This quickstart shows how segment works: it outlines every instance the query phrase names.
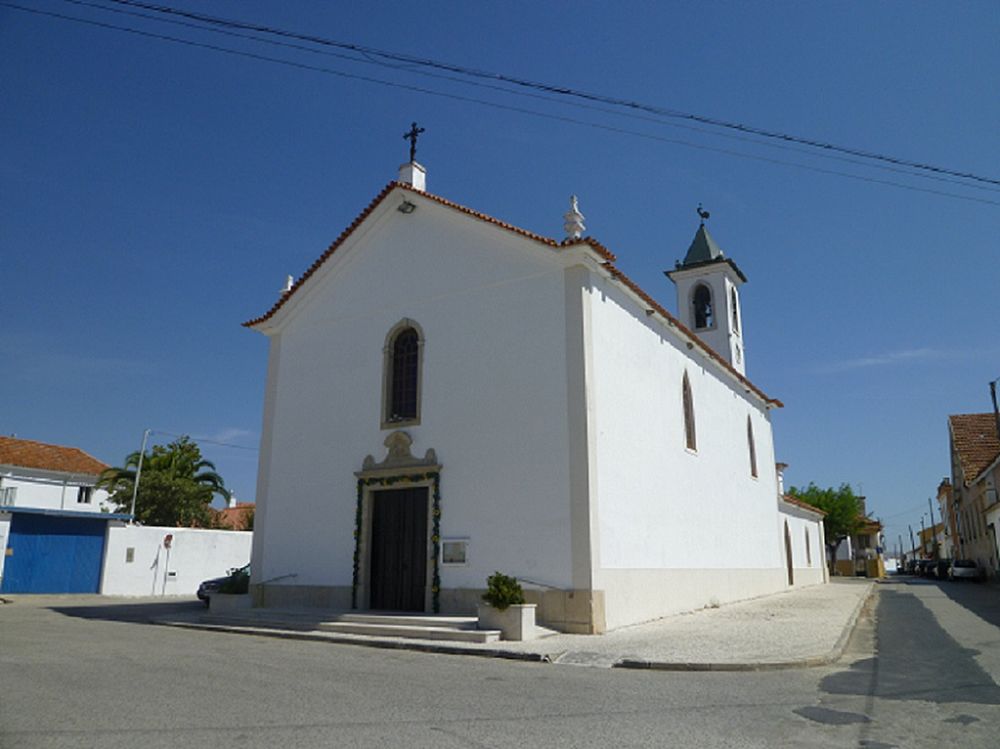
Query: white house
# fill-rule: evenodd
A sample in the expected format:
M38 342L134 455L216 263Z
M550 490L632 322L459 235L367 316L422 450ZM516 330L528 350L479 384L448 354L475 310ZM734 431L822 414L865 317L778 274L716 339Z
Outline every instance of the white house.
M77 448L50 444L0 435L0 507L20 507L97 512L107 512L112 509L107 501L108 493L95 487L99 474L109 466Z
M270 338L253 551L253 582L257 605L470 612L495 569L527 582L541 621L562 630L593 633L698 607L772 593L794 584L823 581L821 515L781 499L774 468L771 410L782 405L747 379L739 289L747 278L701 225L683 262L667 273L677 286L679 314L676 318L619 270L612 252L583 233L583 217L572 202L564 241L543 237L426 192L424 168L411 161L268 312L244 324Z
M61 593L99 593L111 595L193 595L201 581L247 563L252 539L250 532L136 526L128 523L130 515L114 513L106 491L94 487L100 473L109 466L77 448L0 436L0 594Z

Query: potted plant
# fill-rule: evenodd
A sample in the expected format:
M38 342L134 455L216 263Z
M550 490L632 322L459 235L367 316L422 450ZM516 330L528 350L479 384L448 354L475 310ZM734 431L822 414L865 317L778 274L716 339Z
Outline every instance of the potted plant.
M231 570L229 576L220 586L217 592L210 596L210 611L214 613L222 613L234 610L249 608L252 600L248 594L250 574L248 566Z
M484 603L480 604L478 610L478 625L480 629L500 630L504 640L527 640L536 637L535 620L536 604L526 604L522 587L514 577L508 576L497 571L487 579L487 591L482 597Z

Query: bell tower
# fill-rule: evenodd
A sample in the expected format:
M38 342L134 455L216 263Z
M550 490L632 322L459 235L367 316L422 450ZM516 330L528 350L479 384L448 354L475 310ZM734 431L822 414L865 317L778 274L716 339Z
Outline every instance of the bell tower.
M743 341L743 322L741 313L739 287L748 280L734 261L726 257L707 230L705 223L710 214L699 205L698 210L701 223L683 261L678 261L673 271L663 271L676 285L679 320L741 374L745 374L745 353Z

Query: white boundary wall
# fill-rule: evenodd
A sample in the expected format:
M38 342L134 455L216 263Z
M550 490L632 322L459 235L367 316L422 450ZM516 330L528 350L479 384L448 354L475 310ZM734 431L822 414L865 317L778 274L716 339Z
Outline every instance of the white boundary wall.
M108 528L100 590L102 594L132 596L193 595L203 580L224 575L232 568L244 566L250 559L252 532L230 531L144 526L130 526L111 523ZM173 536L170 550L164 547L164 539L169 534ZM128 563L128 549L132 549L132 561Z

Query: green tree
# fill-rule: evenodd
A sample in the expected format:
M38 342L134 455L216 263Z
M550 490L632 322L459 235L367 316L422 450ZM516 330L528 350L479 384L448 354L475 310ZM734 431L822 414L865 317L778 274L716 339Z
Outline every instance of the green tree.
M228 499L229 493L221 476L216 472L214 464L204 459L197 444L185 435L166 445L156 445L143 457L135 508L135 520L141 524L152 525L194 527L212 527L213 517L210 505L215 495ZM138 450L127 456L123 467L108 468L101 475L96 485L107 490L118 511L128 512L131 506L140 454Z
M827 551L827 560L832 573L837 550L844 539L858 531L864 522L860 500L851 487L845 483L838 488L821 488L810 482L806 488L790 487L788 494L825 512L824 529Z

